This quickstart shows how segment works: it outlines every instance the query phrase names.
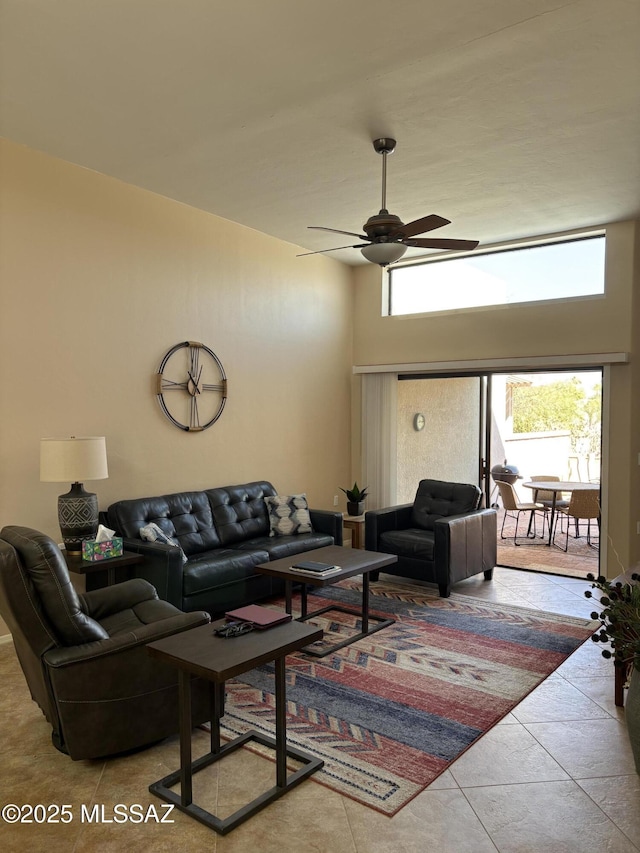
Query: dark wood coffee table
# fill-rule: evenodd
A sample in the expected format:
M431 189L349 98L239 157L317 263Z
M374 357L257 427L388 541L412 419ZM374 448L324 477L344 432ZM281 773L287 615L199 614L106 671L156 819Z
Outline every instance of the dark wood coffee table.
M230 831L322 767L324 762L318 758L286 744L286 701L285 656L322 638L322 629L293 621L272 628L226 639L214 635L214 625L204 625L148 644L147 650L153 656L179 669L180 733L180 769L149 786L151 792L223 835ZM192 775L232 752L251 740L276 749L276 785L222 820L192 802ZM275 661L275 740L252 730L221 746L220 740L220 721L223 713L224 681L271 661ZM191 739L191 679L192 675L211 681L211 702L212 710L210 751L192 762ZM287 776L287 755L303 764L297 771ZM180 781L180 794L170 789Z
M304 649L305 653L318 657L323 657L393 624L395 620L369 615L369 573L383 568L397 562L397 557L393 555L333 545L260 564L255 567L259 572L285 580L285 606L287 613L292 614L293 584L301 584L301 613L298 621L303 622L330 611L338 611L361 617L361 631L354 635L321 650L309 648ZM356 575L363 575L361 612L336 604L332 604L308 614L307 610L307 585L318 587L327 586ZM324 577L314 577L291 570L291 566L301 560L316 561L341 566L340 572ZM375 625L371 628L370 621L375 621Z

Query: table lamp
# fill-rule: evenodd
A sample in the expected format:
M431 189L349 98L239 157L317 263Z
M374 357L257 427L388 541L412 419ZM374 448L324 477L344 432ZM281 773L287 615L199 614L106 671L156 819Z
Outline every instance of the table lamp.
M85 480L106 479L108 474L105 437L73 437L67 438L41 438L40 449L40 481L45 482L71 482L71 488L69 492L58 497L58 519L66 551L70 554L82 554L82 540L95 538L99 521L97 496L84 490L83 484Z

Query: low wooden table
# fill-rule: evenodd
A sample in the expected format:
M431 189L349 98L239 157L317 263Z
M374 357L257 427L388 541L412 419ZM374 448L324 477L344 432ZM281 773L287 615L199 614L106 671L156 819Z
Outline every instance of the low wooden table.
M285 656L322 637L322 629L293 621L272 628L226 639L214 635L214 625L204 625L151 643L146 647L151 655L179 669L180 735L180 769L150 785L148 790L222 835L230 831L322 767L324 761L286 744L286 699ZM276 785L223 820L193 803L192 775L219 760L251 740L276 749ZM220 721L223 711L224 681L271 661L275 661L275 740L252 730L221 746L220 739ZM192 761L191 738L191 679L192 675L211 681L211 702L212 710L210 752ZM287 777L287 755L304 765ZM180 794L170 789L180 781Z
M81 555L76 555L68 554L63 548L61 552L70 571L75 573L84 575L100 571L107 571L107 585L110 586L116 582L116 569L126 567L142 563L146 559L142 555L132 552L124 551L122 555L118 557L112 557L97 561L88 561L83 559Z
M360 549L364 547L364 530L365 520L364 515L354 516L347 515L343 517L343 526L347 529L351 530L352 534L352 548Z
M287 613L292 614L293 583L301 584L301 613L298 621L306 621L321 614L334 610L361 617L361 632L322 650L312 649L304 649L305 653L318 657L323 657L393 624L395 620L369 615L369 573L383 568L397 562L397 556L383 553L343 547L333 545L257 565L258 572L285 580L285 607ZM356 575L363 575L361 612L334 603L311 613L307 613L307 586L323 587ZM316 577L293 571L290 566L301 560L316 561L341 566L340 572L324 577ZM374 627L369 626L371 620L377 623Z

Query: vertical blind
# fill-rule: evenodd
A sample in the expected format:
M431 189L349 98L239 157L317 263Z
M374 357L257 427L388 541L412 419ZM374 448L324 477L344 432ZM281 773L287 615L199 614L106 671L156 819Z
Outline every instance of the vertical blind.
M397 457L397 389L398 377L397 373L367 373L362 376L362 422L361 426L362 444L362 485L368 487L367 509L371 510L395 505L396 501Z

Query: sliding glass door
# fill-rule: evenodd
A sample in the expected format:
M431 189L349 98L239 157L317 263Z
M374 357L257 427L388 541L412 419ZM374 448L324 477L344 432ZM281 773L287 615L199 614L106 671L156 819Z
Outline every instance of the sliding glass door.
M584 576L588 572L598 572L599 553L574 526L569 548L565 556L558 548L540 547L538 543L516 544L500 535L504 511L490 469L506 462L518 469L519 476L514 485L520 502L531 502L534 493L523 485L533 477L544 475L564 480L600 483L600 452L602 369L580 372L557 371L455 376L399 376L397 399L397 503L412 502L420 479L426 478L478 484L484 493L484 505L498 508L499 564L508 566Z

